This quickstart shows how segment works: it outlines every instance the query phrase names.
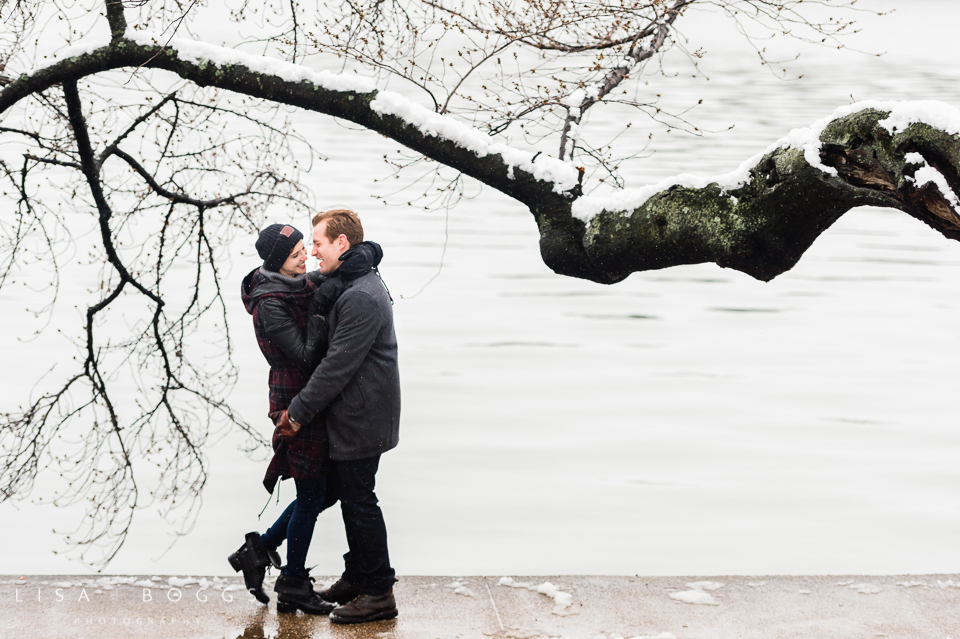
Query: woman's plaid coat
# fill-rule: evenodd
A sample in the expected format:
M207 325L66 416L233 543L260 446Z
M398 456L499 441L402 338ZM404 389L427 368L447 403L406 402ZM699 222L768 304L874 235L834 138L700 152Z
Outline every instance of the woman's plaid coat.
M270 366L268 379L269 393L269 412L271 419L287 408L294 397L302 390L319 360L314 354L322 355L324 349L317 345L303 343L307 338L308 312L310 301L318 287L307 278L290 278L266 277L256 268L243 279L241 294L245 307L252 316L257 343ZM279 478L310 479L326 473L328 469L327 429L319 416L305 425L291 438L279 436L279 429L275 428L272 442L275 453L268 467L263 483L271 494ZM325 343L326 333L324 325L318 332L319 340ZM299 357L297 362L289 355L295 351ZM281 324L289 330L280 332Z

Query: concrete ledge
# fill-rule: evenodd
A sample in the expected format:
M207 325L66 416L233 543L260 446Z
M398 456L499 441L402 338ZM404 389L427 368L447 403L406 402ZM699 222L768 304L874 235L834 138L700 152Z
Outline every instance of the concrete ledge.
M453 639L570 637L579 639L644 637L662 639L786 638L872 639L879 637L930 639L960 639L960 575L915 575L911 576L625 577L559 576L514 578L513 585L502 585L500 577L402 577L395 589L401 616L395 620L355 626L336 626L323 617L276 613L275 605L261 606L243 588L241 578L42 576L0 576L0 639L172 638L277 639L326 638ZM546 581L556 588L541 587Z

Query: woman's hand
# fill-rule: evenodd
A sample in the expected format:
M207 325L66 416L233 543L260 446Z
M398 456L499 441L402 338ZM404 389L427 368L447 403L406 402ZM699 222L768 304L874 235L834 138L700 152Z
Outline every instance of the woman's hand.
M279 435L282 437L286 437L290 438L294 437L301 427L299 423L290 420L287 409L279 412L270 414L274 421L275 425L279 430Z

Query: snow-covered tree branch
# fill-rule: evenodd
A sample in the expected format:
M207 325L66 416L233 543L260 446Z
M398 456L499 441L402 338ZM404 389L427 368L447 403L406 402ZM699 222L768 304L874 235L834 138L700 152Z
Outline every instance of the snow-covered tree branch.
M213 87L336 116L382 134L435 161L455 169L524 203L538 221L544 261L558 273L605 283L617 282L633 272L708 261L767 280L791 268L814 240L848 209L866 205L899 208L953 240L960 231L956 192L960 191L960 114L949 106L932 103L864 104L844 108L827 121L793 134L762 157L751 159L736 172L713 181L689 176L605 198L583 196L581 173L568 162L508 146L451 117L430 111L394 93L377 91L369 81L344 75L315 73L304 67L174 38L163 44L158 36L139 33L18 78L0 94L0 110L59 83L111 69L139 66L168 70L197 85Z

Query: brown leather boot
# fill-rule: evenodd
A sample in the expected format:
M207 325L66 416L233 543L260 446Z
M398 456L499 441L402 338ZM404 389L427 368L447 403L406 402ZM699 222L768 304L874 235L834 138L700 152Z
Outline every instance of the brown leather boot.
M373 595L361 594L346 604L339 606L330 613L330 621L334 623L343 624L364 623L379 620L384 620L396 618L398 613L394 596L391 588L381 595Z
M332 585L317 592L324 600L341 604L345 604L351 601L360 594L360 585L340 578Z

